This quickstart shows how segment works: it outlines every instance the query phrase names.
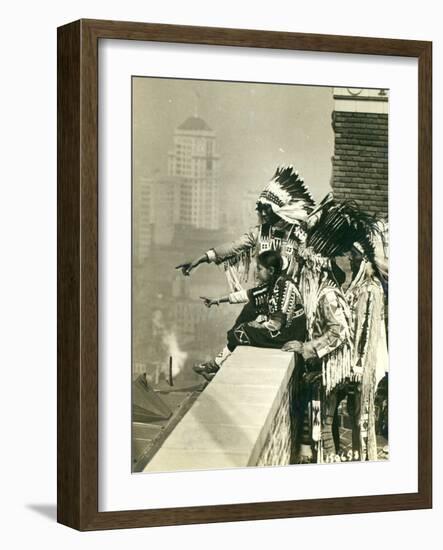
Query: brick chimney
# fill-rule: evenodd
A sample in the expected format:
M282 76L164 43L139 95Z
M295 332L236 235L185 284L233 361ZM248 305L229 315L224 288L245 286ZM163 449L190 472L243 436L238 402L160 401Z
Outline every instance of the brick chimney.
M356 201L368 212L386 220L388 216L388 91L381 89L334 88L334 110L332 116L332 124L335 135L335 144L333 160L332 188L336 197L340 199L351 199Z

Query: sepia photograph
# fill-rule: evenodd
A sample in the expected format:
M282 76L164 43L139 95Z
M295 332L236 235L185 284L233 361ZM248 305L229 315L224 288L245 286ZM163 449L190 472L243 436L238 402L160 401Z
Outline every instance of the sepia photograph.
M132 374L132 441L132 473L166 472L266 466L292 466L389 460L388 383L388 281L389 237L388 212L388 138L389 90L316 86L275 83L218 81L132 76Z

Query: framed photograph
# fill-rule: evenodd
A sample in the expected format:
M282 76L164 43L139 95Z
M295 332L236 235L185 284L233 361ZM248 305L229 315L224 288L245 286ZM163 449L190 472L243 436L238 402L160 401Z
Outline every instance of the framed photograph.
M90 20L80 20L58 28L58 522L80 530L91 530L430 508L432 504L432 374L431 370L432 228L432 47L431 42Z

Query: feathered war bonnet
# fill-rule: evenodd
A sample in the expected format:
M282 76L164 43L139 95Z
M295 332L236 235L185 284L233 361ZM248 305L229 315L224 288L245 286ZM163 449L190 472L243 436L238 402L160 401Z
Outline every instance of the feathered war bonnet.
M295 224L304 221L313 210L315 206L315 202L310 192L298 172L294 170L293 166L278 167L273 177L263 190L257 202L257 209L262 205L270 205L275 214L288 223Z
M303 257L307 260L316 258L317 262L326 266L332 258L342 255L352 250L357 242L367 259L373 263L375 258L374 241L376 236L379 232L378 220L360 208L355 202L335 200L330 193L311 214L308 220L308 230Z

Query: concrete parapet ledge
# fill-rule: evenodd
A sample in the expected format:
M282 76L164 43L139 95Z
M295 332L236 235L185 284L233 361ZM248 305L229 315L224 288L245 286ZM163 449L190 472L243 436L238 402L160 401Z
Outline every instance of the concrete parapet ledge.
M202 393L156 454L145 468L143 472L153 472L185 470L201 470L252 466L256 465L269 433L271 425L287 387L294 369L294 355L277 350L245 347L239 347L225 363L215 377Z

